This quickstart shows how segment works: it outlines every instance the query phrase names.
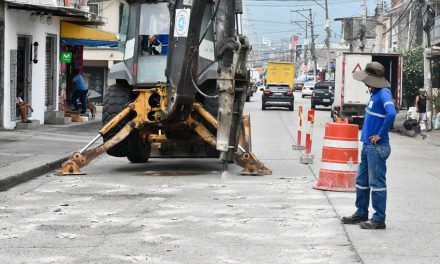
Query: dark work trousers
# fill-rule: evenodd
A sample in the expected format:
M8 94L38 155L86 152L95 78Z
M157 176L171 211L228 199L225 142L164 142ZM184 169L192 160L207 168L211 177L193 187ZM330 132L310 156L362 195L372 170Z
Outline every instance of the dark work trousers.
M391 152L390 144L385 144L369 145L363 144L361 155L361 162L359 165L358 172L356 178L356 204L357 210L355 214L362 217L368 217L368 210L371 191L372 206L375 211L372 217L373 220L379 222L385 222L386 214L386 201L387 197L386 174L386 161Z
M74 106L75 111L78 111L79 109L78 103L78 99L80 99L82 109L81 114L85 114L87 111L87 96L88 90L75 90L73 95L72 98L72 103Z

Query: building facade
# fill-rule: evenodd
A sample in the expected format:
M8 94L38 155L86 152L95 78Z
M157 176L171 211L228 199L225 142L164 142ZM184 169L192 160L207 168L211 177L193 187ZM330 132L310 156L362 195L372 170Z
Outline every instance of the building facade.
M0 2L0 64L0 128L13 129L20 120L17 104L17 93L22 92L22 99L30 104L34 111L29 111L29 119L38 121L41 125L45 123L45 115L51 111L64 110L65 103L70 101L66 92L69 81L67 77L71 76L74 68L83 69L83 51L84 45L94 46L105 45L115 46L117 42L116 35L103 32L86 26L89 25L104 24L103 18L89 12L88 2L84 0L79 1L71 0L8 0ZM73 62L60 62L60 55L70 54ZM87 39L82 39L84 35Z
M6 2L4 9L4 26L2 42L3 56L2 66L3 70L2 79L2 127L9 129L15 128L16 122L20 120L16 105L17 101L16 98L18 91L23 93L23 99L33 106L34 112L29 112L30 118L36 120L44 121L44 111L56 109L57 104L58 68L59 63L58 59L59 25L60 18L49 15L40 15L35 12L18 9Z

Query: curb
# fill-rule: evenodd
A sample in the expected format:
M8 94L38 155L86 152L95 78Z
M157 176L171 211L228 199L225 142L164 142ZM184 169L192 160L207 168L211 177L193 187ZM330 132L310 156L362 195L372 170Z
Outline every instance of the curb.
M68 158L69 157L66 157L50 162L40 166L18 174L8 177L5 179L0 180L0 192L6 191L9 189L27 181L50 172L61 166Z
M391 130L391 132L406 136L413 138L420 139L424 139L426 138L426 134L422 133L417 134L413 131L411 130L407 130L403 128L399 128Z

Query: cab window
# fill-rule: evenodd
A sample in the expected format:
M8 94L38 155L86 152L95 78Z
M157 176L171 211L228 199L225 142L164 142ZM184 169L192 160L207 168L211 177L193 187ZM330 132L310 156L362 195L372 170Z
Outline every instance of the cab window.
M139 51L137 82L140 83L149 83L166 82L165 72L168 50L169 38L170 16L168 8L168 3L159 3L155 4L143 4L141 5L139 29L138 52Z
M167 55L168 51L169 35L170 19L168 7L168 3L161 3L157 4L143 4L141 7L139 30L140 41L139 42L140 46L139 50L141 54L139 55Z

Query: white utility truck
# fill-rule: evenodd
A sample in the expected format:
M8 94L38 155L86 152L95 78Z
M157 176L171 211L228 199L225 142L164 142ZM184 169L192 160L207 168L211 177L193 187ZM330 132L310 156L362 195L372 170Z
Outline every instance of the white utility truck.
M331 115L333 119L340 118L342 119L347 118L349 122L362 126L365 114L365 109L370 97L369 89L361 82L354 79L352 75L355 71L364 70L367 63L374 61L381 63L385 68L385 77L391 85L390 87L396 108L399 110L402 102L402 74L403 58L401 54L391 53L359 53L341 52L336 59L335 90L334 101L332 108Z

